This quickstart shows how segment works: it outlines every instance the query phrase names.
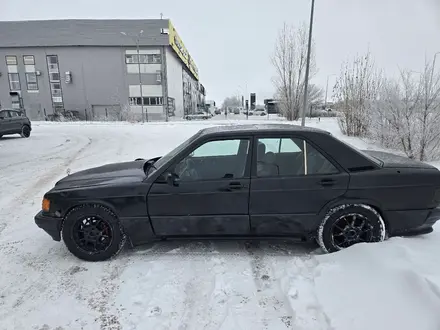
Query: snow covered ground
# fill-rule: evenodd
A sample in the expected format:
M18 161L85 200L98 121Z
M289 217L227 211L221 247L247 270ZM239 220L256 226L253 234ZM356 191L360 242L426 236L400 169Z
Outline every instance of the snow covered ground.
M91 329L219 329L230 330L234 329L391 330L440 330L440 225L433 234L411 238L394 238L380 244L362 244L331 255L322 255L316 244L298 245L287 242L262 242L258 243L219 241L167 242L124 251L113 261L98 263L87 263L73 257L62 244L54 241L34 224L33 217L39 210L43 194L70 169L75 171L105 163L152 157L163 154L200 129L209 125L231 124L233 116L226 120L145 124L109 123L35 123L32 138L5 137L0 143L0 329ZM306 124L329 130L335 135L361 148L375 148L362 140L343 137L334 119L313 120ZM268 122L267 118L253 118L248 122Z

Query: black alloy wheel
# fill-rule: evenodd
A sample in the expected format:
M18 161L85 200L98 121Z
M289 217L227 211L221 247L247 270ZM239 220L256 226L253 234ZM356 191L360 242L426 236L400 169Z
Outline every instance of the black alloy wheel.
M328 253L335 252L349 247L358 243L367 243L380 242L386 240L386 228L385 223L379 212L369 205L359 204L348 204L337 206L329 210L319 226L317 234L317 240L322 249Z
M72 229L72 237L77 246L85 252L94 254L106 251L112 243L113 235L113 230L109 223L105 220L97 216L90 216L78 219Z
M332 241L335 246L341 249L346 248L357 243L368 242L366 243L372 242L373 237L375 237L373 232L374 228L369 222L367 218L362 215L354 213L350 213L352 214L343 215L333 223L332 230Z
M65 217L62 228L62 238L69 251L78 258L88 261L102 261L110 259L119 253L122 249L126 240L123 230L118 218L111 210L104 206L99 204L88 204L77 206L70 210Z
M31 131L29 126L28 125L24 125L22 128L22 130L20 135L25 138L29 138L30 136Z

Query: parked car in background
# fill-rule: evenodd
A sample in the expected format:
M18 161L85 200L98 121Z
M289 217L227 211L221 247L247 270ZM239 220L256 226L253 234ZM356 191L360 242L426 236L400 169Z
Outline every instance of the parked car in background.
M198 111L194 114L190 114L185 116L185 119L188 120L201 120L199 119L205 120L210 118L214 116L211 113L202 111Z
M2 109L0 112L0 139L4 135L16 134L20 134L22 137L26 138L30 137L31 131L32 130L31 123L29 119L22 110L8 109Z
M92 261L105 260L117 254L127 241L131 246L163 239L226 238L271 238L307 240L317 240L324 251L335 252L358 243L382 242L387 237L432 233L434 223L440 219L440 171L431 165L386 153L359 150L339 140L326 131L298 126L282 124L259 124L215 127L203 129L163 157L106 165L77 172L58 181L53 188L44 195L42 209L35 217L36 224L43 229L56 241L63 239L69 250L79 258Z
M267 115L267 114L264 109L256 109L254 113L256 116L263 116Z

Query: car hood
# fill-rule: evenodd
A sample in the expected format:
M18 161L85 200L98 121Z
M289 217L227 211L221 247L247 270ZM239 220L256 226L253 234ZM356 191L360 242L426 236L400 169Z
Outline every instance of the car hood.
M58 190L61 189L67 189L100 185L121 184L132 182L141 182L146 176L144 170L145 161L141 160L136 161L108 164L103 166L92 168L74 173L65 177L56 183L54 189Z
M425 163L405 157L385 152L377 151L365 150L361 150L365 153L383 162L384 164L383 166L387 168L411 168L432 169L436 169L435 167Z

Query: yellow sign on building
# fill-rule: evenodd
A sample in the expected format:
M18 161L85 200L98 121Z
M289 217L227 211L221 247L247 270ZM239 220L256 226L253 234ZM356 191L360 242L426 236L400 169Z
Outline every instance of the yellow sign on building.
M199 79L198 70L193 60L189 54L177 32L169 19L169 43L172 48L187 67L194 76L198 82Z

